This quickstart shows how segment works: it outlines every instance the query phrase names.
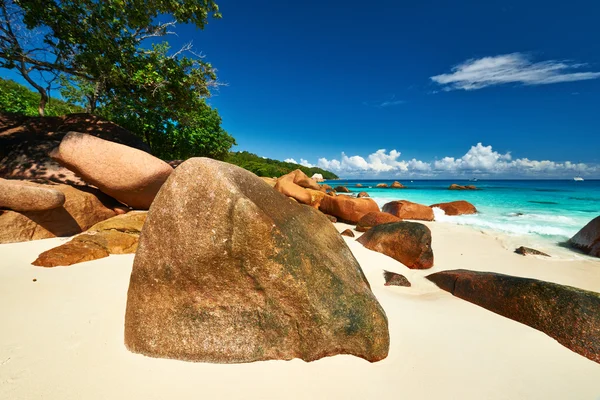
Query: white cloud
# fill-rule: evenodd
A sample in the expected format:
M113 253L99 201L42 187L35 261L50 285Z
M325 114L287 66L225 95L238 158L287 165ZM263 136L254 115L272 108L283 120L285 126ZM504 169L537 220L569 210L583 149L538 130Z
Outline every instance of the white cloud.
M285 162L297 164L310 168L314 167L314 165L309 162L305 159L301 158L299 163L293 158L288 158L283 161Z
M470 59L452 68L452 72L431 77L434 82L444 86L444 90L454 90L458 89L473 90L495 85L510 83L519 83L527 85L537 85L595 79L600 78L600 72L574 72L574 70L587 66L584 64L579 64L566 61L553 60L538 62L533 62L525 55L521 53L508 54L476 59Z
M292 158L288 158L283 161L285 162L297 164L299 163L294 159Z
M582 163L574 163L570 161L559 162L547 160L531 160L527 158L513 159L510 152L501 153L488 146L478 143L470 148L463 156L457 158L449 156L430 162L414 159L406 161L400 159L401 153L395 150L388 152L384 149L380 149L364 158L360 155L348 156L342 152L340 160L322 158L318 160L317 166L345 177L378 175L415 177L419 176L436 177L444 176L453 177L459 175L470 177L474 175L481 176L508 176L512 177L523 176L556 176L571 177L575 174L591 174L600 172L600 166Z

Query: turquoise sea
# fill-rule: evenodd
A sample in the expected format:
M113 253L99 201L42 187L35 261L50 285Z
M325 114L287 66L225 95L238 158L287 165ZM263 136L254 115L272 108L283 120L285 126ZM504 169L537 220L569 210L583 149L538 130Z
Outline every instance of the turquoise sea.
M564 242L591 220L600 214L600 180L575 181L571 180L480 180L473 182L462 180L402 180L398 179L407 189L388 189L374 188L379 183L391 184L394 180L334 180L325 182L333 187L342 185L354 192L366 191L381 206L392 200L404 199L426 205L457 200L466 200L475 205L480 212L476 215L448 217L440 209L436 210L436 220L477 227L515 235L527 235L558 243ZM474 191L456 191L447 189L452 182L461 185L474 184L481 190ZM356 188L357 183L363 184L363 188Z

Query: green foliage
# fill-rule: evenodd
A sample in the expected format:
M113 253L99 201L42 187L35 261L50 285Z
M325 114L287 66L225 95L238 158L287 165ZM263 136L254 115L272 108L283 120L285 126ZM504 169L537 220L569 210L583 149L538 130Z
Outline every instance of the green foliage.
M21 114L29 116L38 116L38 105L40 101L40 94L32 91L26 87L11 80L7 80L0 78L0 112ZM50 99L46 109L46 116L60 116L65 114L82 112L84 110L77 105L56 99Z
M338 176L331 172L315 167L311 168L292 163L265 158L260 157L255 154L245 151L240 152L230 152L225 161L237 165L254 173L259 176L270 177L279 177L293 171L293 170L300 169L309 177L316 173L322 174L325 179L338 179Z

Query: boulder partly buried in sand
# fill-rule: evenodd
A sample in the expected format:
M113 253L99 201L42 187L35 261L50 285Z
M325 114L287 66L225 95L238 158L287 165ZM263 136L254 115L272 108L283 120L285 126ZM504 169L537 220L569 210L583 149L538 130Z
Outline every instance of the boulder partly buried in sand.
M453 216L461 215L476 214L477 210L474 205L468 202L463 200L458 200L460 201L455 201L451 202L434 204L429 207L433 208L436 207L442 209L446 215Z
M488 272L456 270L439 272L426 277L439 287L458 297L496 313L524 324L541 331L553 338L566 347L600 364L600 294L572 287L549 282Z
M379 207L373 199L367 198L355 198L345 195L338 196L325 196L321 201L319 208L322 212L335 216L339 221L355 224L365 215L370 212L379 211Z
M408 280L404 275L384 270L385 287L386 286L392 286L411 287L411 283Z
M535 249L523 246L518 247L520 248L515 249L515 253L519 254L524 256L529 255L543 256L550 257L549 255L545 253Z
M131 275L125 320L125 344L132 351L151 356L220 363L250 362L259 360L300 358L308 361L345 352L374 362L386 358L389 346L389 337L385 313L372 293L359 265L336 229L315 209L297 204L282 196L253 174L236 166L206 158L192 158L179 166L165 184L152 205L142 232Z
M569 245L582 251L591 256L600 257L600 215L591 221L568 241Z
M354 231L353 233L352 230L348 229L345 229L345 230L341 232L341 233L342 236L353 237L351 238L355 237Z
M391 214L384 212L378 211L374 211L376 212L371 212L363 216L357 223L356 230L360 232L365 232L375 226L387 223L394 222L400 222L401 219Z
M60 191L47 186L35 185L25 182L13 180L0 179L0 208L4 208L16 211L41 211L48 210L60 207L65 203L65 195Z
M401 219L403 219L433 221L434 217L433 209L428 206L404 200L400 200L387 203L383 206L382 211L393 215Z
M10 211L0 211L0 243L10 243L65 236L72 236L82 232L99 222L115 216L122 205L96 189L85 187L76 188L68 185L45 185L31 184L37 187L48 188L59 191L65 196L65 202L63 206L48 210L40 211L26 211L22 212Z
M148 209L163 183L174 170L170 165L146 152L120 144L97 138L86 134L75 132L69 132L63 139L60 145L51 155L57 162L73 171L87 182L97 187L103 192L111 196L119 201L136 209Z
M357 240L367 248L384 254L395 259L411 269L427 269L432 267L434 262L433 252L431 246L431 232L428 227L422 224L413 222L401 221L403 222L395 222L378 225L370 229Z
M118 215L94 225L85 233L77 236L67 243L48 250L42 253L32 264L36 266L49 267L66 266L106 257L110 254L127 254L134 253L137 249L140 233L147 215L146 211L135 211L122 215Z

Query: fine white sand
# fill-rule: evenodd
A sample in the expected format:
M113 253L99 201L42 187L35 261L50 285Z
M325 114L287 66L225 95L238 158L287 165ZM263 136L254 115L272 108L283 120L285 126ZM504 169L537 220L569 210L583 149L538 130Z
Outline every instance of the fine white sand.
M550 259L515 255L509 238L443 223L427 223L432 228L436 267L426 271L412 271L390 258L364 248L352 238L345 238L361 265L389 319L391 346L388 358L373 364L352 356L336 356L309 363L298 360L229 365L195 363L150 358L127 351L123 343L124 310L133 255L120 255L67 267L45 269L29 265L39 253L66 241L60 238L25 243L0 245L0 399L266 399L600 399L600 365L572 352L541 332L490 312L440 290L424 279L425 275L441 270L461 268L492 271L547 280L600 292L600 261L581 256L569 261L561 255ZM413 284L412 288L384 287L382 269L403 273ZM340 231L350 226L335 224Z

